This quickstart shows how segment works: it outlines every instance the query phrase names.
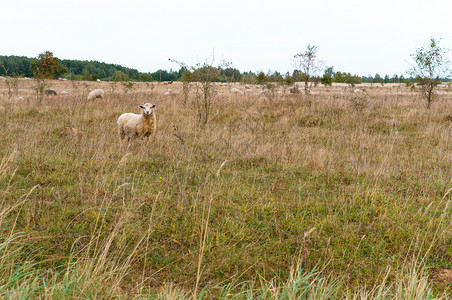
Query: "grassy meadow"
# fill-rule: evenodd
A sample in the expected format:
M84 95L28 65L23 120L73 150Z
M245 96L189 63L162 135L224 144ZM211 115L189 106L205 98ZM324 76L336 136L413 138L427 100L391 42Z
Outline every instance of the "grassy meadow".
M132 90L124 90L120 84L90 82L48 81L58 95L37 100L33 80L20 79L18 93L9 98L4 79L0 80L0 298L21 299L86 299L191 299L195 298L260 299L427 299L452 297L452 93L443 88L429 111L417 93L402 85L364 86L366 94L355 93L346 86L316 87L311 95L293 94L279 86L279 92L266 96L260 93L262 86L251 86L252 92L232 94L231 87L246 91L243 84L216 84L207 126L199 125L194 90L185 104L181 84L136 83ZM115 120L124 112L140 112L138 104L156 103L157 133L149 139L120 143ZM88 92L96 88L105 89L105 99L86 101ZM59 95L64 90L71 94Z

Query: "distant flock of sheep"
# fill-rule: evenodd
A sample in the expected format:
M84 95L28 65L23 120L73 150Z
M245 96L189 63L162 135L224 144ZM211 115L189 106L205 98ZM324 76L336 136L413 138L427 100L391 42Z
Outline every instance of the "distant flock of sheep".
M99 98L103 99L105 94L103 90L101 89L96 89L89 93L87 100L93 100L97 98ZM43 92L47 95L56 96L57 94L57 92L55 90L47 89ZM62 91L61 90L60 95L68 95L70 94L66 91Z
M154 110L157 104L146 103L138 106L142 110L141 114L127 113L122 114L117 120L118 132L119 136L122 140L126 138L130 141L135 138L150 137L156 130L156 118ZM101 89L95 89L89 93L87 99L92 100L99 98L104 99L105 92ZM53 90L48 89L44 91L46 95L52 95L56 96L57 92ZM69 92L63 91L59 94L63 95L67 95Z

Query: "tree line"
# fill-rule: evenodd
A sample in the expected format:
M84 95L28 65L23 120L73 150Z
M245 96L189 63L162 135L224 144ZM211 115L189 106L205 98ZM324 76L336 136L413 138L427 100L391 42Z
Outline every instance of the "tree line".
M53 56L53 52L47 51L42 53L36 58L31 58L23 56L0 56L0 76L15 76L34 77L37 69L33 67L43 61L55 63L55 67L52 71L51 77L56 79L61 77L69 79L80 80L95 80L99 79L106 80L114 80L116 74L120 72L125 75L127 79L136 81L149 79L149 73L142 73L135 69L124 67L120 65L94 61L86 61L65 59L61 60Z
M55 61L50 77L55 79L61 77L72 80L89 80L94 81L98 79L108 81L183 81L186 68L182 67L178 70L158 70L154 72L144 73L132 68L128 68L117 64L112 64L96 61L76 60L64 59L60 60L53 56L52 52L48 51L39 54L37 58L31 58L23 56L0 56L0 76L11 76L36 77L36 65L41 61ZM304 81L304 74L298 70L282 74L276 71L243 72L233 67L228 66L219 69L219 75L216 81L225 82L242 82L250 84L263 84L269 82L277 82L289 84L298 81ZM402 75L394 75L390 77L389 75L381 76L379 74L364 76L353 75L350 73L339 71L335 72L333 66L325 69L323 76L313 76L308 79L315 84L322 83L327 85L333 82L356 84L364 82L369 83L399 83L407 80L414 81L412 77L406 78Z

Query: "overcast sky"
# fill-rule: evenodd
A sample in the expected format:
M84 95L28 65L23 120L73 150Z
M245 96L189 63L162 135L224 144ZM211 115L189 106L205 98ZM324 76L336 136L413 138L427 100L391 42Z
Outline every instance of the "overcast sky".
M452 0L385 0L371 1L345 0L301 1L231 0L227 1L203 0L142 1L86 0L59 1L55 0L0 0L0 55L20 55L34 57L46 50L52 51L60 59L96 60L135 68L143 72L152 72L158 69L179 69L179 65L169 62L168 57L191 65L204 61L213 51L217 60L224 59L242 71L275 70L283 73L294 70L290 60L296 53L304 51L308 43L318 46L318 56L337 71L351 72L359 75L376 74L404 74L409 66L410 54L428 41L429 37L442 38L440 46L452 49Z

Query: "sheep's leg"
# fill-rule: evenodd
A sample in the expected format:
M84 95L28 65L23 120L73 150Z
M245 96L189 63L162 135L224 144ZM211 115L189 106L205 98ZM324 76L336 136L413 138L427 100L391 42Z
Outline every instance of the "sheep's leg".
M121 140L123 140L125 137L125 133L123 124L122 123L119 127L118 125L118 135L119 135Z
M130 134L130 132L127 136L128 141L129 145L130 143L133 139L133 135Z
M120 140L124 140L126 136L124 132L119 132Z

